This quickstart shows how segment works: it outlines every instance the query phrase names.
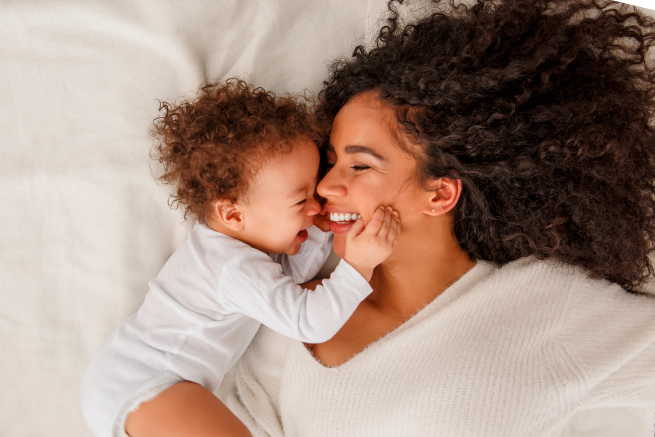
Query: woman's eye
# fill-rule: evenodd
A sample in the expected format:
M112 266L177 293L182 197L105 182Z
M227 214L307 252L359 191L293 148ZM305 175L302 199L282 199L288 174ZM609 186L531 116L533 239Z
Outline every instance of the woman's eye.
M307 203L307 199L303 199L303 200L297 203L297 205L303 205L303 204Z

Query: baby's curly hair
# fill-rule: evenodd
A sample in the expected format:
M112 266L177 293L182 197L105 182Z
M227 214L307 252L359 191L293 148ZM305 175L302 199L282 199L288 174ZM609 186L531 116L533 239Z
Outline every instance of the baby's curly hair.
M321 130L303 100L289 96L279 98L273 93L253 86L241 80L233 78L221 84L215 83L205 85L195 100L182 102L176 106L165 102L159 104L164 113L155 120L151 133L157 142L151 154L163 167L160 180L175 187L169 202L172 207L183 206L185 220L190 215L200 222L205 222L209 202L218 199L226 199L232 202L246 198L252 178L260 167L263 160L276 153L292 151L294 141L305 137L317 142L321 137Z
M390 14L372 50L357 46L352 59L335 62L322 91L319 115L329 120L355 95L371 90L395 109L401 133L422 146L418 159L421 179L445 177L460 179L464 189L454 213L454 235L461 246L472 258L502 264L527 256L555 259L586 268L594 277L607 279L633 291L655 272L649 260L655 238L655 132L652 124L655 105L655 76L652 69L655 28L653 19L626 5L597 0L478 0L471 6L434 2L432 14L406 26L401 25L401 0L389 1Z

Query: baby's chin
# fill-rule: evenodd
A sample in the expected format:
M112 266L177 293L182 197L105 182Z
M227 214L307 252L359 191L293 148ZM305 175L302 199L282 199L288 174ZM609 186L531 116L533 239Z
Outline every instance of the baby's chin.
M300 247L299 243L296 247L296 245L290 247L285 250L284 249L284 254L291 256L295 255L299 252L300 248Z

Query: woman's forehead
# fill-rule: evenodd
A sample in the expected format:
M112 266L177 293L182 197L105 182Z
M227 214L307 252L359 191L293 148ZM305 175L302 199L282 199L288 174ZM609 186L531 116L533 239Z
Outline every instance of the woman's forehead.
M344 135L372 134L368 131L374 131L381 135L390 133L390 126L395 120L395 115L393 110L390 106L385 104L377 97L368 93L364 93L354 97L345 105L341 109L337 114L333 122L332 131L332 135Z
M356 108L362 110L368 110L374 113L384 114L389 115L393 113L392 107L381 99L379 91L374 90L359 93L350 99L341 109L337 114L337 118L342 112L347 112L353 108Z
M420 145L405 132L397 120L395 108L379 98L379 91L368 91L359 94L354 97L345 105L341 109L334 120L330 140L330 151L349 146L364 146L375 150L393 147L395 153L400 152L416 157L421 151Z

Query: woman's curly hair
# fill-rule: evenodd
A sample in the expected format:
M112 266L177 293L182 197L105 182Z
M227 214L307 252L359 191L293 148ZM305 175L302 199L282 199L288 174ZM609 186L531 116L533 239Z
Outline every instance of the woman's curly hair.
M273 93L233 78L221 84L208 84L201 88L199 95L195 100L182 102L175 106L165 102L159 104L163 114L155 120L151 134L158 141L150 155L164 166L159 179L175 187L175 192L171 194L170 204L174 207L182 205L185 211L185 220L189 214L201 222L205 221L209 202L218 199L226 199L232 202L245 198L254 175L260 167L263 160L278 152L291 152L294 141L304 137L316 141L321 138L321 130L302 100L291 97L278 97Z
M401 25L401 0L388 3L390 15L380 32L375 49L356 48L353 58L335 63L321 93L319 114L330 121L354 95L372 90L395 109L401 132L422 147L418 159L421 179L448 177L462 180L463 191L454 215L454 235L461 246L472 258L503 264L531 254L540 259L552 258L588 269L594 277L607 279L633 291L655 272L649 260L655 238L655 133L652 125L655 91L652 61L655 30L653 19L626 5L597 0L479 0L470 6L435 2L433 13L406 26Z

